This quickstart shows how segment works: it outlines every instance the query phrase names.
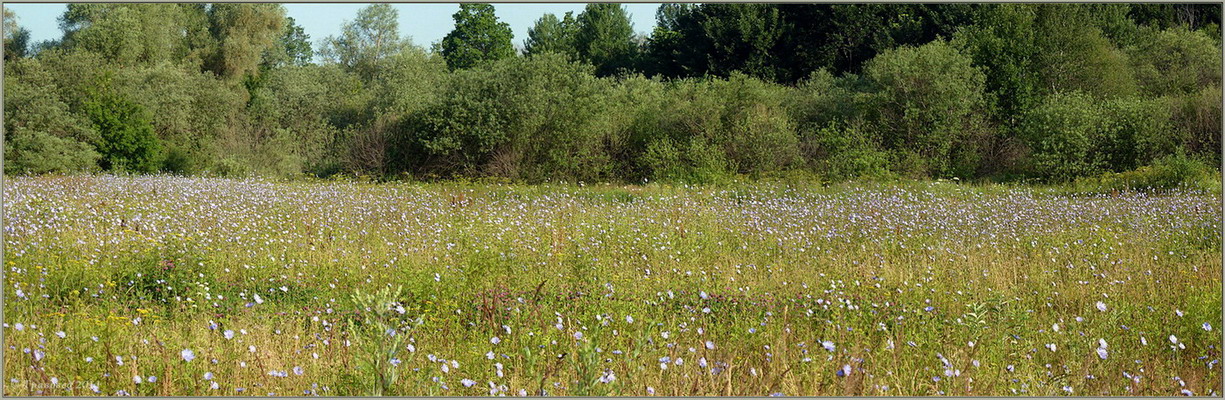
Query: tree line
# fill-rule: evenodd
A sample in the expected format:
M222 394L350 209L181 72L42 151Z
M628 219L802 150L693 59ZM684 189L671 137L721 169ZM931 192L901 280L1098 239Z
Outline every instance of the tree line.
M7 9L4 16L5 174L111 171L150 173L299 176L354 175L415 178L494 177L517 181L716 182L740 175L808 174L831 180L898 177L1065 181L1162 165L1220 165L1221 150L1221 7L1201 4L818 4L663 4L657 11L654 31L637 36L622 5L590 3L580 14L542 15L517 48L510 27L495 16L493 4L461 4L452 33L426 49L400 34L396 10L385 3L368 6L317 46L278 4L94 4L70 4L60 19L61 39L34 44Z

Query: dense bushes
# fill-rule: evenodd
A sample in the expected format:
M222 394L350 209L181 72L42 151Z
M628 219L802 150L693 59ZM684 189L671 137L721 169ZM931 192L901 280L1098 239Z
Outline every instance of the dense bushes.
M100 156L90 145L68 138L58 137L42 131L26 131L20 130L12 133L14 138L7 143L4 150L5 172L10 174L20 172L37 174L48 173L68 173L91 172L97 170Z
M366 8L335 37L325 40L322 63L311 63L306 36L276 6L140 5L73 5L65 17L68 32L63 42L41 46L34 56L13 55L5 64L5 173L32 173L116 170L280 176L349 174L378 178L494 178L518 181L722 182L742 175L752 177L817 175L826 180L911 178L1026 179L1061 182L1116 176L1132 181L1178 179L1184 159L1215 165L1221 161L1221 46L1211 12L1179 24L1164 6L1011 4L974 6L814 5L664 5L656 31L644 44L632 35L622 9L612 5L591 6L577 17L543 18L532 32L529 55L491 54L456 64L399 36L395 9L381 4ZM489 6L471 7L459 38L478 38L494 29L505 48L504 28ZM833 15L858 24L797 26L796 21ZM126 24L160 20L166 25L112 33ZM872 39L847 36L868 31ZM258 22L243 29L240 19Z
M82 108L84 113L92 123L99 135L94 145L102 157L101 168L119 171L144 172L153 172L158 170L161 159L161 146L153 131L151 117L143 107L113 92L108 81L88 97Z
M869 62L865 68L865 74L875 95L872 113L874 126L880 130L883 144L895 154L894 163L903 174L919 177L972 176L977 166L975 146L982 142L984 99L984 76L980 70L972 65L970 59L941 39L919 47L904 46L884 52Z
M601 145L601 133L587 129L587 122L596 111L591 106L601 89L589 66L571 62L558 55L549 55L501 60L480 68L458 71L448 80L439 101L405 123L406 141L400 141L408 149L403 153L417 168L441 174L455 173L489 175L516 179L539 180L545 177L588 179L607 178L609 163Z
M1081 92L1054 95L1025 115L1023 134L1032 151L1032 172L1054 181L1068 181L1077 177L1130 170L1177 151L1183 141L1178 130L1171 127L1169 106L1163 100L1131 97L1113 99L1103 102Z
M484 175L537 182L545 180L593 181L653 179L710 181L733 173L756 174L795 167L800 160L797 132L785 106L789 89L738 74L727 80L713 79L684 80L667 83L635 77L596 79L589 66L552 53L530 57L501 60L482 67L456 72L449 80L438 102L404 124L401 157L415 163L407 168L440 175L451 174Z
M651 110L656 116L653 129L637 135L636 145L645 147L631 149L644 155L640 165L649 177L660 178L691 175L700 180L711 180L723 175L739 173L752 175L794 167L800 162L797 132L785 109L787 89L740 74L734 74L728 79L681 80L665 85L660 109ZM678 165L664 166L669 151L681 152L672 158L681 161Z
M1181 153L1175 153L1155 160L1152 165L1143 166L1133 170L1115 173L1107 173L1097 176L1080 178L1076 180L1074 187L1081 190L1091 191L1152 190L1161 191L1175 189L1185 189L1211 191L1221 191L1220 178L1216 168L1198 159L1187 156Z
M1152 32L1143 36L1139 44L1131 48L1133 68L1140 86L1146 93L1154 95L1191 93L1201 88L1221 83L1221 50L1219 44L1203 32L1189 30L1180 27L1172 29Z

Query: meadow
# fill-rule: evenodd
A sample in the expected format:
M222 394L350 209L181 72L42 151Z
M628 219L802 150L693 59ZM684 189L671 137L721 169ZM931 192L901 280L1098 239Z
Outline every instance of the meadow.
M823 185L756 182L713 187L430 183L292 182L158 176L6 177L4 188L4 395L321 395L570 396L603 395L944 395L971 396L1222 395L1221 194L1190 191L1078 194L1057 188L927 182Z

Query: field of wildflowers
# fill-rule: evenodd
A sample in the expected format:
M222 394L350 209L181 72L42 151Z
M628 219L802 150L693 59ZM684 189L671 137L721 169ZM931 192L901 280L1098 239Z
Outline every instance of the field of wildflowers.
M79 177L6 178L4 197L4 395L739 395L1221 395L1221 196L1202 193L1072 195L1045 188L959 185L939 182L825 187L760 183L718 187L323 183L164 177Z

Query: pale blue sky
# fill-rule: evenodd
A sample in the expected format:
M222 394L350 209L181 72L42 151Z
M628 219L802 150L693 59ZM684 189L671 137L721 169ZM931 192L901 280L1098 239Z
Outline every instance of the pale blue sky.
M456 3L444 4L393 4L398 9L401 34L411 36L415 43L428 48L432 43L440 41L454 26L452 16L459 8ZM338 34L344 21L352 20L358 10L367 4L285 4L288 16L294 18L304 29L318 49L318 41L330 35ZM512 4L500 3L494 5L499 19L509 24L514 32L513 44L521 48L527 31L537 19L546 13L553 13L560 17L567 11L581 12L586 3L554 3ZM19 4L5 3L4 7L13 10L18 17L18 24L31 31L31 42L57 39L62 35L57 19L66 9L66 4ZM625 4L636 31L647 36L655 25L654 15L660 3Z

